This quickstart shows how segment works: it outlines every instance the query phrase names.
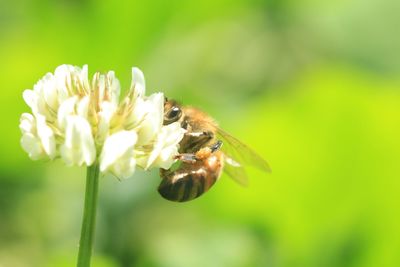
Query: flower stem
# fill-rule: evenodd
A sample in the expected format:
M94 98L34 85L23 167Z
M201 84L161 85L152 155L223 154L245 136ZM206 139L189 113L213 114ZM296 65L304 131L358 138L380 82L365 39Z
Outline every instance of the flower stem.
M99 167L98 163L95 163L91 166L87 167L86 185L83 216L78 256L77 267L89 267L91 258L94 235L96 214L97 202L98 195L99 173Z

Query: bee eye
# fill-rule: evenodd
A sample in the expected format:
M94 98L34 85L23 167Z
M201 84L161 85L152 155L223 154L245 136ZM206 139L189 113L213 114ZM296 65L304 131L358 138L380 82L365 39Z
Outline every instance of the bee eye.
M181 114L181 112L180 108L176 107L173 107L168 114L168 118L171 119L179 118Z
M170 109L165 116L164 121L165 123L169 123L168 124L179 120L182 114L182 112L180 108L178 107L174 107Z

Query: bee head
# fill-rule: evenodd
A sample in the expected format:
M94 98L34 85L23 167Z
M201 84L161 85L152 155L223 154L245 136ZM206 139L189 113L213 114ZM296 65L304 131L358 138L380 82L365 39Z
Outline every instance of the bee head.
M182 110L179 104L174 100L170 100L166 98L165 97L164 106L164 120L163 124L166 125L167 125L180 120L182 116Z

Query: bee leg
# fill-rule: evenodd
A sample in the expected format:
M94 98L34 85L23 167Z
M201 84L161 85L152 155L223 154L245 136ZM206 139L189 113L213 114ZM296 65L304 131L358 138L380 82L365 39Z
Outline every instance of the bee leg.
M218 150L219 150L222 145L222 141L218 140L217 142L210 147L204 147L197 151L195 154L196 159L202 160L207 158L211 156L210 155Z
M202 160L207 158L213 153L220 149L222 145L222 141L218 140L217 142L210 147L204 147L199 150L195 153L183 153L179 154L174 158L183 162L188 163L194 163L198 160Z
M196 155L191 153L182 153L177 155L176 154L175 159L177 159L185 163L195 163L197 160Z
M212 153L216 152L218 150L222 147L223 143L221 140L218 140L217 142L210 147Z

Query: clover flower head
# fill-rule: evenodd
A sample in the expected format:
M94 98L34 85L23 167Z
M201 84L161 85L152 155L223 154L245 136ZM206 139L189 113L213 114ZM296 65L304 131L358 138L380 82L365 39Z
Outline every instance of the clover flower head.
M120 103L120 84L113 71L109 71L105 74L95 73L92 79L88 78L88 66L79 67L68 65L62 65L56 68L54 74L48 73L34 85L33 89L24 90L23 98L33 113L22 113L20 120L20 127L22 134L21 145L32 160L61 158L67 165L82 165L91 166L95 161L99 163L101 172L108 172L125 179L133 174L137 166L143 169L159 167L167 169L174 163L174 156L178 153L179 142L183 137L185 131L178 122L163 126L164 102L164 97L162 93L156 93L145 97L145 82L143 73L137 68L132 68L132 80L131 87Z

